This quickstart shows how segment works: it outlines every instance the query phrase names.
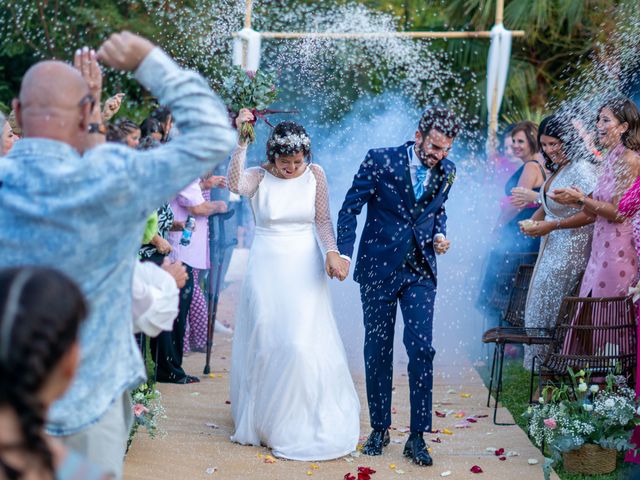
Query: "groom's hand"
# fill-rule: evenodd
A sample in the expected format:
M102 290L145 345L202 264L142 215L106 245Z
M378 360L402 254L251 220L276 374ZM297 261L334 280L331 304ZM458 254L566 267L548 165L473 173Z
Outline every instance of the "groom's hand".
M341 282L347 277L349 270L350 265L348 261L344 259L336 252L328 252L327 255L325 266L326 271L330 278L338 278Z
M439 237L434 240L434 248L436 253L439 254L445 254L448 250L450 247L451 242L447 239L443 237Z

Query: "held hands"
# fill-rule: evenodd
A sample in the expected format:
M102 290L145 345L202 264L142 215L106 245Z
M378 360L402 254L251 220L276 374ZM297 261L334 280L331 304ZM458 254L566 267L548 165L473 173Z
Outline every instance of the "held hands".
M516 187L511 190L511 195L510 203L515 207L519 208L523 208L532 203L536 202L538 197L538 193L530 189L525 188L521 187Z
M440 255L445 254L448 250L449 249L451 244L450 240L449 240L445 238L439 237L435 239L433 243L435 252Z
M116 70L135 71L139 66L147 55L153 50L154 46L150 41L142 37L127 31L123 31L111 35L108 40L104 42L98 51L97 56L100 61Z
M580 188L576 187L567 187L553 190L549 195L553 200L563 205L579 206L580 202L584 202L585 195Z
M327 253L325 268L326 272L330 278L337 278L341 281L345 280L348 275L350 266L350 262L341 257L337 252L333 251Z

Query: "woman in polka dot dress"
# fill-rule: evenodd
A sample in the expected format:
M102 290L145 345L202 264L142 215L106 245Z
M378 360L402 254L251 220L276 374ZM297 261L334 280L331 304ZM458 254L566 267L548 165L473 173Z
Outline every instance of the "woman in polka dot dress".
M638 257L633 236L633 227L629 219L618 214L617 207L619 199L629 188L640 172L640 158L636 152L640 149L640 113L636 105L629 99L622 98L609 101L598 113L597 130L600 144L609 151L603 160L603 170L592 195L588 196L578 188L567 188L554 190L553 199L564 204L576 204L582 206L582 211L570 218L563 221L565 228L574 227L581 222L595 222L590 258L583 278L579 296L584 297L610 297L627 295L628 289L636 278L638 270Z

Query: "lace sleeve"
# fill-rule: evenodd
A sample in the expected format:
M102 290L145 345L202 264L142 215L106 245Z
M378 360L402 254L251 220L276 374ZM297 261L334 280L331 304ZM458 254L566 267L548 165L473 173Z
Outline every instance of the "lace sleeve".
M333 228L330 212L328 187L326 177L323 169L318 165L312 164L310 167L316 179L316 185L315 222L318 235L326 253L333 251L339 253Z
M246 159L247 146L238 145L232 154L227 174L227 180L230 191L240 195L251 197L255 194L264 175L261 168L244 168Z

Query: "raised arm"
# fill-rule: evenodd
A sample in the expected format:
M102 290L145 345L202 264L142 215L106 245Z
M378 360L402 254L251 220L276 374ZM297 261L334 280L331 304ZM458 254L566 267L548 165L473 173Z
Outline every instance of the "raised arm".
M112 171L125 170L127 178L121 180L129 187L132 199L147 208L155 208L197 178L225 159L236 141L236 135L230 125L226 109L199 74L182 69L160 49L150 44L147 40L128 32L123 32L111 36L100 48L97 58L117 70L134 71L136 79L158 99L160 104L167 106L171 111L180 135L162 147L141 152L132 152L125 162L114 161L105 166ZM117 147L104 145L90 151L94 164L103 161L103 149Z
M227 183L230 191L237 194L249 197L253 196L257 190L260 183L264 176L264 172L259 168L253 168L245 169L245 165L247 149L247 145L240 143L233 152L230 161L227 174Z
M315 221L317 233L326 253L331 252L339 253L333 228L330 211L328 185L324 171L319 165L312 164L310 167L316 179L316 184Z

